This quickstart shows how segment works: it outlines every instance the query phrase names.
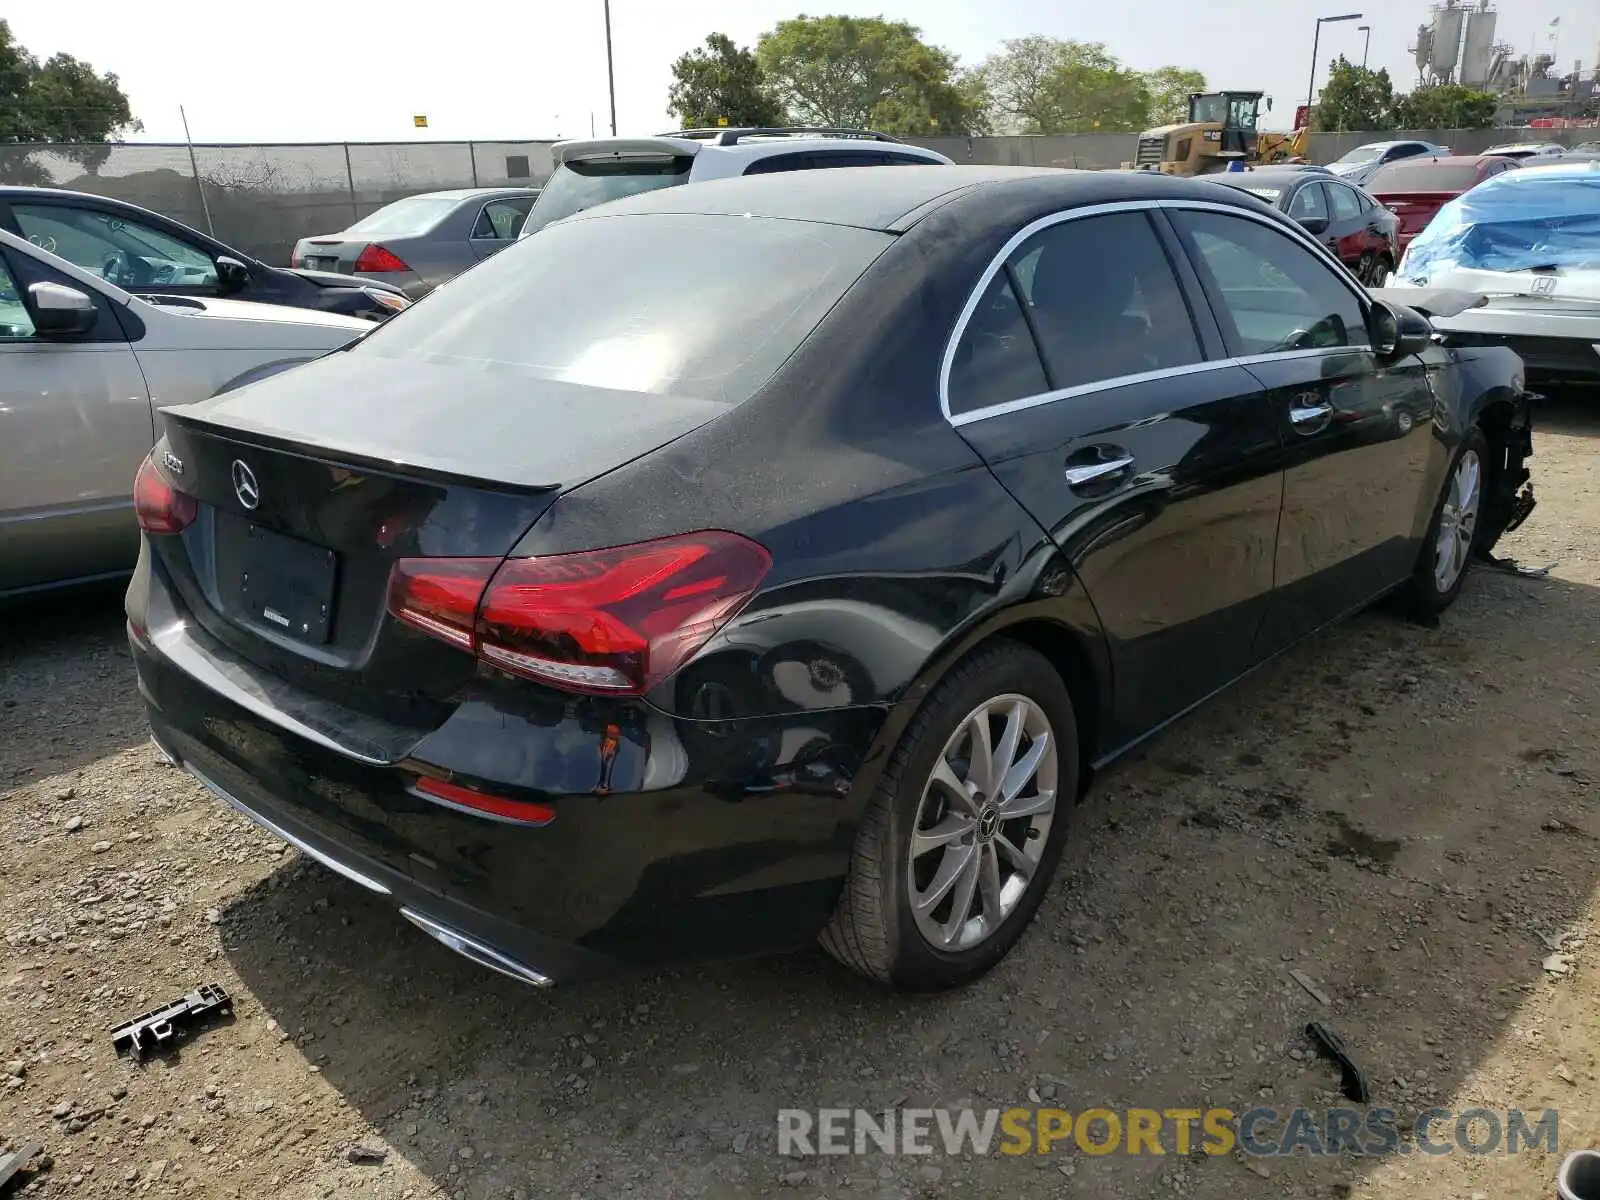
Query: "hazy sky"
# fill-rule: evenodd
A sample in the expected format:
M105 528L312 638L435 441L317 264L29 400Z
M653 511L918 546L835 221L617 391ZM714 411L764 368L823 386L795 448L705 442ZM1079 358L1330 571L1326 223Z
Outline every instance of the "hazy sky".
M140 140L182 141L181 103L196 141L306 141L572 137L608 129L602 0L440 3L327 0L158 0L132 8L119 0L75 0L10 8L7 16L18 39L37 55L65 51L118 74L145 129ZM1143 70L1170 63L1204 70L1212 87L1262 88L1276 99L1268 124L1286 126L1306 92L1315 16L1361 10L1364 20L1323 26L1318 81L1336 52L1361 60L1364 22L1373 26L1369 66L1387 66L1402 90L1417 80L1408 46L1429 14L1426 0L1274 0L1272 4L1193 0L888 0L878 3L804 0L809 11L889 16L918 24L926 37L972 65L1013 37L1035 34L1102 42L1127 64ZM645 133L668 127L665 100L671 60L717 29L748 45L778 20L804 10L793 0L611 0L619 132ZM1501 0L1498 34L1522 50L1551 48L1549 21L1559 16L1559 58L1593 65L1600 39L1600 4L1593 0ZM429 129L413 128L416 113L429 117Z

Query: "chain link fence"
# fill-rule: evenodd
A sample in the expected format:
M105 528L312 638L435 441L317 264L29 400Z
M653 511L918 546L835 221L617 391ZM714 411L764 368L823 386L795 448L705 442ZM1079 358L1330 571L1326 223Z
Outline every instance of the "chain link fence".
M420 192L480 186L540 186L553 169L550 142L348 143L315 145L55 144L0 144L0 184L52 186L107 196L148 207L204 231L271 264L283 265L296 239L313 234L336 232L386 204Z
M27 184L67 188L122 199L165 213L267 262L283 266L297 238L338 231L387 203L421 192L479 186L541 186L553 168L550 141L443 142L296 144L0 144L0 184ZM911 138L961 163L1106 169L1134 159L1138 142L1135 134L1081 134L1047 137ZM1600 136L1595 129L1493 129L1312 134L1309 159L1324 163L1365 142L1414 137L1451 147L1457 153L1474 154L1496 143L1521 140L1574 144Z

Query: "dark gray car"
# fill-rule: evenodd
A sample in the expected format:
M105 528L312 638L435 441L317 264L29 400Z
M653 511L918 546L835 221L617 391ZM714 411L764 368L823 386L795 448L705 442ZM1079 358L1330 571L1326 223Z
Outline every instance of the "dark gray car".
M348 273L396 285L416 299L434 287L513 242L540 191L532 188L479 188L424 193L393 202L359 220L341 232L304 238L296 244L291 262L295 267Z

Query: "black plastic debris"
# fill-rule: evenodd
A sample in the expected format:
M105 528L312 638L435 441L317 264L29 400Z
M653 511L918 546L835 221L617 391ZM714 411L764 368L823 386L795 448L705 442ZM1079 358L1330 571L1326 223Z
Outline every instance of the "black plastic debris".
M126 1053L141 1061L150 1051L168 1049L187 1036L203 1023L232 1016L232 1000L220 984L210 983L202 986L175 1001L146 1013L115 1028L111 1034L114 1048L119 1055Z
M1306 1032L1316 1046L1319 1054L1336 1062L1342 1070L1341 1089L1344 1095L1353 1102L1364 1104L1370 1103L1371 1092L1366 1076L1350 1055L1341 1038L1321 1022L1311 1022L1306 1027Z

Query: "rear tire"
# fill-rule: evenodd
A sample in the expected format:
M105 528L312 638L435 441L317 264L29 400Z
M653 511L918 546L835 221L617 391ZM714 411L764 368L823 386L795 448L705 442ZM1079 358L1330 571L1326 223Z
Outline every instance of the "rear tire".
M1362 255L1357 268L1357 277L1366 288L1378 288L1383 286L1391 269L1388 257L1368 251Z
M1460 593L1478 550L1484 526L1480 519L1484 490L1488 477L1488 442L1482 430L1475 425L1453 456L1412 576L1401 595L1402 605L1416 616L1431 617L1449 607Z
M1076 719L1069 691L1049 661L1033 649L1004 640L979 650L956 667L928 698L896 746L858 827L848 880L820 942L835 959L875 981L906 991L936 991L964 985L986 973L1010 951L1036 912L1058 864L1076 799L1079 771Z

